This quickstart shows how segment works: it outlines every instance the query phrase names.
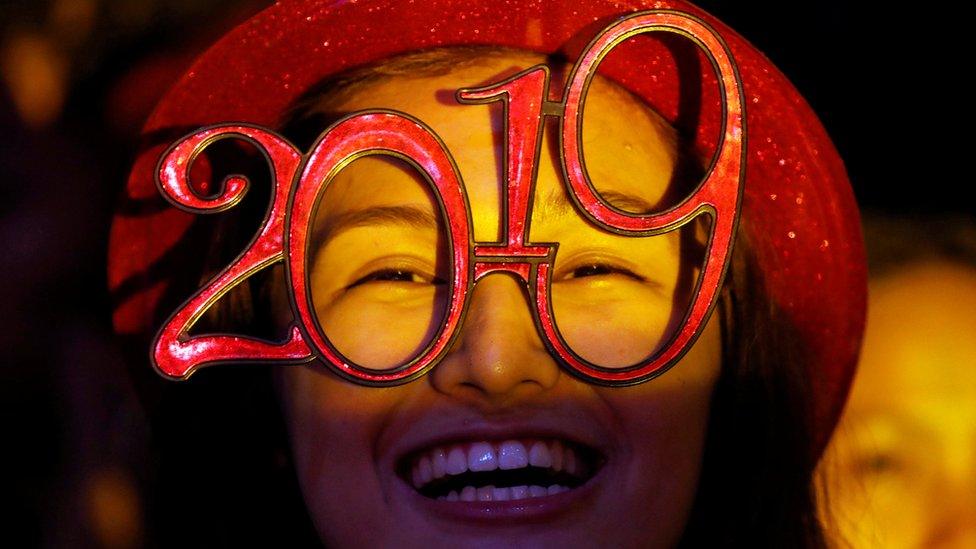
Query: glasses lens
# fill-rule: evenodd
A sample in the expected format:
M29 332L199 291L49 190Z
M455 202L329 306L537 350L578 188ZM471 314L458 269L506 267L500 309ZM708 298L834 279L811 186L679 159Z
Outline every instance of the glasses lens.
M579 118L582 159L590 182L597 195L608 205L626 213L638 215L656 214L672 209L693 194L703 178L706 161L702 161L682 144L678 130L631 91L616 83L615 77L628 74L634 68L634 60L657 59L659 55L648 55L648 47L660 51L662 40L671 47L695 49L695 45L685 38L665 33L649 33L628 38L613 48L601 61L583 97ZM659 89L666 82L679 81L677 68L669 68L671 75L667 79L650 76L643 80L631 78L631 85L648 97L666 96L677 90ZM641 68L647 75L656 75L661 69L654 64Z
M437 335L446 311L451 286L449 245L438 203L426 180L412 165L390 156L373 155L354 160L339 173L321 196L309 237L309 285L318 328L336 350L357 366L375 370L395 369L422 355Z
M568 347L586 361L604 368L624 368L645 362L663 349L681 326L691 306L701 268L708 231L703 216L680 229L660 235L647 237L626 237L603 232L591 227L579 228L578 236L563 238L553 266L550 290L555 325Z

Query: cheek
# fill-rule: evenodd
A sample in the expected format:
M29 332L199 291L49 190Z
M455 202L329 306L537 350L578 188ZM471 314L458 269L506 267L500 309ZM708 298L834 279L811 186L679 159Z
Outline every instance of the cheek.
M387 304L349 300L344 300L320 309L319 317L325 336L345 357L361 366L376 369L392 368L408 362L422 352L436 333L441 315L436 305L434 292L430 291L419 297L412 296L408 304L392 303Z
M671 312L661 299L629 295L620 299L602 300L594 303L562 299L559 291L553 290L554 320L567 344L584 359L603 367L625 367L645 361L657 350L666 334Z
M621 415L626 417L624 431L637 458L634 462L638 466L634 472L643 486L684 479L693 481L701 459L706 431L711 392L710 387L689 383L682 380L666 387L658 387L650 397L628 399L626 395L615 399L617 408Z
M376 473L374 455L376 437L390 404L383 396L383 390L355 387L306 367L294 367L281 374L282 396L298 480L311 517L323 539L342 539L355 534L356 530L367 526L366 522L372 513L383 513L380 481Z
M710 325L692 350L668 372L648 383L625 389L601 389L602 396L616 415L626 466L622 483L626 491L622 499L628 507L621 516L627 516L643 528L659 532L664 540L678 540L695 499L707 430L711 399L720 369L720 342L717 326Z

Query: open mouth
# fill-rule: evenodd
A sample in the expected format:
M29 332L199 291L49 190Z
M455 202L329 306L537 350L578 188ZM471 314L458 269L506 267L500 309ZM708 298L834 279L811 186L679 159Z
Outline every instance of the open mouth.
M403 479L422 495L431 499L468 502L481 501L509 501L542 497L572 490L584 484L594 476L604 460L597 450L561 439L524 438L499 441L478 441L437 446L413 453L401 459L398 471Z

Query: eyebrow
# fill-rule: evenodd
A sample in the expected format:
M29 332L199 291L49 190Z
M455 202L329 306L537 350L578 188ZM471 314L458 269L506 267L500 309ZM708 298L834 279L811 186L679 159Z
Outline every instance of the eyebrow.
M313 243L319 247L324 246L330 240L343 232L353 228L374 225L398 225L421 229L436 229L440 226L437 219L430 211L414 206L376 206L345 212L331 218L313 232ZM617 208L633 214L640 214L652 211L653 207L649 202L637 196L613 190L607 190L599 193L603 200ZM544 216L561 217L576 212L576 206L567 200L566 196L557 189L551 189L540 204L540 213Z
M654 206L647 201L635 195L613 190L607 190L597 193L603 200L612 206L631 214L646 214L654 210ZM576 206L568 200L565 194L554 188L549 191L540 205L541 214L552 216L564 216L576 210Z
M319 248L342 232L358 227L374 225L398 225L421 229L438 229L438 221L432 213L419 207L406 205L407 206L377 206L345 212L331 217L320 227L313 232L313 241Z
M605 202L632 215L639 215L651 213L656 210L655 206L646 200L636 195L609 189L597 193ZM566 195L557 188L552 188L546 195L539 205L541 214L552 217L565 217L570 214L583 215L577 211L576 205L569 200ZM668 239L669 244L673 246L677 243L672 239Z

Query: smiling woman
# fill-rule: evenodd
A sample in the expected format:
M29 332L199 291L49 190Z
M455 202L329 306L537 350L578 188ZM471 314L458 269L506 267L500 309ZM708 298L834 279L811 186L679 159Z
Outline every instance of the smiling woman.
M210 51L163 104L151 125L204 128L144 155L133 172L131 196L144 196L149 183L172 203L195 214L226 210L210 226L154 211L138 221L147 237L141 246L121 213L115 228L115 281L136 249L148 263L178 261L171 269L203 287L179 308L173 300L192 294L176 281L139 303L149 311L175 310L152 341L153 366L168 379L186 379L201 366L246 362L276 363L269 371L227 366L188 382L210 406L234 394L235 408L267 429L239 422L232 447L217 449L212 436L234 420L190 428L209 419L162 399L163 448L179 448L161 466L164 487L183 494L224 478L210 504L186 502L164 524L209 524L226 539L255 541L231 525L283 523L292 535L307 522L293 499L248 496L238 479L261 483L260 448L281 449L269 486L294 476L319 541L334 547L531 547L820 546L825 542L812 505L810 473L833 426L854 362L863 314L863 269L856 214L840 162L809 109L765 58L732 32L683 2L667 6L681 11L620 12L619 2L589 2L570 15L557 2L503 9L495 2L443 3L433 0L420 8L382 2L276 5ZM202 275L180 260L195 235L206 235ZM132 307L119 306L119 331L157 329L160 322L127 324ZM378 9L404 28L381 36L372 31ZM187 455L217 460L187 482ZM573 52L574 66L558 60L557 51ZM300 59L304 47L332 53ZM258 386L262 399L240 390L241 384ZM263 221L255 208L270 203Z
M681 536L696 492L711 398L720 368L719 326L714 321L670 375L630 388L596 387L561 371L533 323L535 306L516 277L497 272L481 279L472 293L460 334L441 363L422 381L384 390L381 396L315 368L282 369L280 386L300 482L314 522L328 545L406 546L574 546L586 539L615 546L672 546ZM404 364L427 347L446 313L450 273L448 242L434 194L416 170L380 155L358 159L337 174L323 193L312 228L314 256L309 276L319 326L342 355L363 366L383 370ZM558 155L541 156L527 235L532 243L558 242L550 285L555 320L569 345L581 356L608 367L628 366L652 356L676 318L682 319L697 267L682 261L681 231L639 238L607 233L578 216L558 175ZM502 241L504 186L497 167L504 162L503 112L488 105L449 104L437 97L469 84L498 81L546 60L528 52L471 48L428 51L390 60L372 69L374 78L358 78L354 94L335 87L323 97L309 98L286 128L325 113L336 115L383 107L409 113L426 122L452 152L466 187L476 242ZM600 78L589 90L584 138L592 173L613 173L613 179L596 177L597 189L620 207L654 208L670 188L677 155L673 130L652 110ZM422 67L402 76L384 76L401 66ZM555 147L545 134L542 150Z

